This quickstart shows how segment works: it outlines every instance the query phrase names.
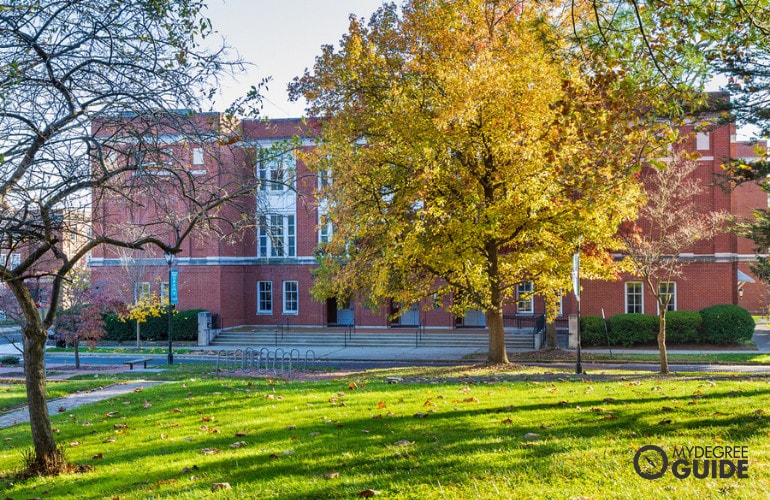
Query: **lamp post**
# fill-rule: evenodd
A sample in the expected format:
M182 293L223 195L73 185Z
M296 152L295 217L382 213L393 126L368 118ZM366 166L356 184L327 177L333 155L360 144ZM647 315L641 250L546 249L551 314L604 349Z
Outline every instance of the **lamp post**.
M173 307L171 299L172 277L172 266L174 259L174 255L169 252L164 252L164 256L168 266L168 278L169 276L168 288L167 321L168 321L167 327L168 341L168 364L172 366L173 362L172 337L173 332L172 317L172 307Z
M580 265L579 250L579 245L573 255L573 271L572 275L573 283L573 289L576 300L577 323L576 342L577 340L576 365L576 374L582 374L583 372L581 354L581 343L580 320L580 276L579 269Z

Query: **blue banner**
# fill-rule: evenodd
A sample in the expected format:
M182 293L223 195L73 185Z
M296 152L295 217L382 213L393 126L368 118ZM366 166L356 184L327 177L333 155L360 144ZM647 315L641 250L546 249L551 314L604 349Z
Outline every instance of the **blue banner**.
M178 305L178 269L170 269L169 272L169 301L171 304Z

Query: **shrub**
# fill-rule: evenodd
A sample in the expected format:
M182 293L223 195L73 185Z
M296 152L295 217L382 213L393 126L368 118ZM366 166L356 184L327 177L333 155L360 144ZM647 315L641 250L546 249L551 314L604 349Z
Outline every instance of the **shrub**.
M754 331L755 323L751 315L744 309L738 306L726 304L707 307L700 311L703 321L701 332L703 341L711 343L736 343L751 339Z
M606 345L607 341L605 326L605 320L599 316L588 316L581 317L580 326L581 344L586 345Z
M671 311L666 314L666 336L667 342L676 343L683 343L698 342L700 338L700 332L703 321L700 313L696 311Z
M0 358L0 365L5 366L18 366L20 363L19 357L11 355L7 355Z
M619 344L627 347L637 344L645 344L653 341L656 339L659 326L659 320L657 316L635 313L628 314L616 314L610 318L610 340L612 344Z
M195 309L178 312L172 316L173 339L181 341L196 341L198 333L197 315L202 309ZM136 340L136 323L132 320L121 321L117 314L111 313L104 316L108 333L104 340L118 341L122 342ZM151 317L145 322L141 324L140 332L142 340L153 341L162 341L167 340L167 316L163 315L159 317Z

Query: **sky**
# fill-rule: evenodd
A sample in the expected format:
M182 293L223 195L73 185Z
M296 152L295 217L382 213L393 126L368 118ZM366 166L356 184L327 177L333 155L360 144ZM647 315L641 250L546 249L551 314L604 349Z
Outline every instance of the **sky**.
M224 82L214 106L216 111L221 111L236 98L245 94L252 85L256 85L264 77L271 76L272 80L268 85L269 90L263 93L264 99L263 115L270 118L283 118L300 117L304 115L305 102L289 103L286 87L295 76L301 76L306 68L311 68L322 45L329 44L337 46L340 39L347 32L349 13L368 18L381 4L383 0L208 0L208 10L203 14L210 18L219 37L224 37L227 44L235 49L242 59L250 63L246 73L240 75L236 81Z

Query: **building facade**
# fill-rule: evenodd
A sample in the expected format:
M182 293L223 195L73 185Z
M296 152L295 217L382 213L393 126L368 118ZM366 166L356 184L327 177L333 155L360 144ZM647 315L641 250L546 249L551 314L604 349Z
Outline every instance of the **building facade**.
M173 265L179 270L178 309L206 309L215 315L215 326L226 328L240 325L321 327L345 325L386 329L418 325L445 329L486 326L483 313L471 310L463 317L456 317L428 298L420 304L409 305L395 321L390 316L400 308L396 303L382 310L368 309L356 298L344 305L332 299L317 301L311 295L316 246L334 235L324 219L324 204L316 199L316 189L329 179L311 173L295 152L313 148L315 128L301 120L242 121L238 142L225 148L214 144L168 144L169 153L184 160L193 169L213 174L226 162L242 162L262 183L259 192L238 206L250 206L253 212L245 215L242 208L225 207L219 216L235 220L249 216L255 223L228 237L197 235L188 239ZM682 257L687 261L683 277L667 285L673 296L672 309L697 310L713 304L737 304L753 312L765 312L767 301L765 286L750 276L749 264L755 253L753 243L728 230ZM736 141L734 124L724 124L701 133L688 126L681 131L690 138L686 148L699 154L697 176L706 188L698 201L704 211L724 210L737 217L750 217L754 208L767 208L768 196L752 184L730 191L723 190L716 182L722 172L721 162L728 157L752 157L755 153L752 145ZM110 250L95 252L91 259L92 279L107 282L129 303L141 295L156 293L163 297L168 293L168 267L161 255L142 251L121 254ZM582 281L581 315L611 315L624 312L657 313L657 305L647 285L634 276L622 275L618 281ZM522 283L506 311L507 322L543 313L544 304L530 284ZM104 202L96 211L110 216L97 218L107 224L123 225L136 215L121 210L119 199ZM560 316L564 320L577 306L571 293L563 297Z

